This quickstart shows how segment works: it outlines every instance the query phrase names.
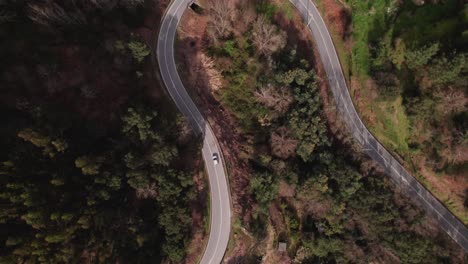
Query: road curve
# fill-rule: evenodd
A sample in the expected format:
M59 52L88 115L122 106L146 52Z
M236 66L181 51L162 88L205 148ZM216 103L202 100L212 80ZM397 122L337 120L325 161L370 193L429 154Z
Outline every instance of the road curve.
M209 180L210 192L210 232L208 241L202 258L200 263L205 264L216 264L221 263L228 244L231 226L231 210L230 193L228 187L228 179L226 175L225 165L222 156L220 147L212 130L188 94L178 74L174 56L174 44L178 25L183 14L192 0L173 0L167 9L162 21L157 41L157 48L156 53L162 79L171 97L180 111L187 117L195 131L199 133L203 136L203 144L202 153ZM214 153L218 153L220 161L216 166L212 159Z
M434 218L445 232L468 253L468 231L465 225L460 221L401 165L376 139L363 124L352 102L336 51L326 25L314 4L309 0L289 0L296 7L313 35L318 50L338 109L353 136L363 147L364 152L381 165L394 182L399 186L430 215ZM193 0L174 0L170 5L164 15L157 42L157 57L163 81L170 95L181 112L188 118L195 130L201 133L204 137L202 153L208 173L211 195L211 219L209 240L201 261L202 264L208 263L214 264L222 261L228 243L231 224L231 211L228 185L223 162L215 166L212 161L212 153L220 153L220 148L211 129L187 93L178 75L174 55L174 42L178 24L184 12Z
M289 0L298 10L310 30L312 34L326 72L332 93L339 111L353 136L363 147L364 152L381 165L382 165L386 172L396 184L402 188L405 193L415 201L430 215L435 219L443 230L468 253L468 231L465 225L458 219L401 165L376 139L365 126L361 120L353 104L334 45L325 23L315 5L309 0Z

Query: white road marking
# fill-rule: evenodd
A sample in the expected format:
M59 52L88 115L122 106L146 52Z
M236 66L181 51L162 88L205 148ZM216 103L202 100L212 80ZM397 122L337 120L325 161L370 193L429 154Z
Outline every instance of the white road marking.
M223 208L220 180L217 169L212 163L210 158L214 153L210 145L212 142L219 154L220 151L214 140L214 135L196 106L191 99L186 90L180 90L176 87L184 87L182 82L179 78L175 62L174 53L174 42L177 31L177 27L179 22L179 13L181 7L185 8L184 1L180 1L177 5L171 4L164 17L161 29L161 31L166 30L164 33L160 33L160 40L157 44L157 49L158 61L164 56L164 64L160 64L161 70L166 72L161 74L171 97L179 108L190 120L194 121L196 125L205 137L203 142L204 146L202 150L208 172L214 169L214 178L211 174L210 181L211 192L215 191L213 187L218 187L218 198L211 194L211 200L219 199L220 207L214 209L218 211L220 217L218 223L219 233L210 232L208 243L203 256L202 261L206 256L206 254L212 254L207 263L213 263L215 257L223 256L226 248L222 251L218 252L220 244L227 244L229 238L231 213L230 212L230 201L228 196L228 204L227 219L222 219L225 212ZM216 221L216 216L212 211L211 216L211 227ZM226 241L221 241L223 233L222 231L227 232ZM172 64L168 63L168 56L172 56ZM223 172L223 177L227 185L227 178ZM216 180L216 186L212 186L212 180ZM210 245L214 245L214 250L210 251ZM172 36L173 33L173 38L167 39L166 36ZM227 227L223 228L223 223L227 223ZM167 20L168 14L172 16ZM175 20L175 26L172 25ZM221 166L223 169L224 162ZM227 189L225 193L229 193Z
M351 98L348 89L343 89L338 80L333 62L332 63L330 53L321 29L315 20L312 20L314 23L322 39L327 55L328 60L332 69L333 76L336 84L341 90L345 90L348 94L349 98ZM437 208L433 207L431 203L427 201L425 197L420 194L418 190L414 188L411 184L408 184L426 204L432 208L434 212L442 218L456 233L461 235L462 239L468 242L468 239L459 232L458 228L456 228L439 212ZM351 122L356 128L358 133L365 139L364 135L358 125L354 122L354 118L351 118ZM349 110L346 102L343 98L342 94L340 92L340 98L344 105L346 110L349 116L352 116ZM389 163L389 167L397 174L407 183L406 178L402 175ZM386 158L380 154L378 150L371 145L369 145L385 162ZM298 1L302 6L306 8L308 15L314 16L302 1ZM457 237L451 234L451 232L447 232L454 240L458 242ZM342 79L340 80L344 80L344 76L340 64L338 68L341 70ZM333 45L333 42L329 34L326 34L329 40ZM364 129L365 127L360 118L357 118ZM314 4L312 10L318 13L318 11ZM322 17L318 14L317 16L321 19L324 26L325 24ZM339 61L335 50L334 54L336 61ZM451 217L458 221L451 213L450 215ZM357 113L354 108L354 113L359 117ZM376 140L375 140L378 145L382 145ZM373 138L373 135L369 133L367 129L366 130ZM312 30L309 24L308 25L312 32ZM400 165L403 170L404 170L404 167ZM290 0L293 4L294 4L294 1Z

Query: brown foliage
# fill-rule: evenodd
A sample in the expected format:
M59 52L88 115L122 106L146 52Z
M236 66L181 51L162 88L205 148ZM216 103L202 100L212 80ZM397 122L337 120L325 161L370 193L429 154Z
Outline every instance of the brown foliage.
M252 39L253 43L261 55L269 56L278 51L282 49L286 44L286 33L280 30L274 25L268 22L265 16L259 15L253 24Z
M225 0L213 0L210 5L211 7L209 11L210 19L207 30L207 33L211 40L216 43L220 39L226 39L232 34L233 28L232 18L235 16L235 12L233 8L229 5L229 1Z
M155 198L157 197L157 193L156 186L153 182L152 184L144 188L138 188L136 191L136 195L138 199L142 199Z
M286 159L294 155L298 144L298 140L293 138L291 131L285 127L281 127L271 134L271 147L273 155L283 159Z
M301 193L299 197L303 208L301 211L303 211L304 215L311 215L315 219L323 219L330 211L332 207L332 202L324 197L316 190L311 190L305 195Z
M287 87L275 88L270 84L257 90L254 94L258 101L262 103L268 107L273 108L277 113L282 114L286 113L289 108L290 104L293 102L293 98L291 94L290 89Z
M217 69L214 63L213 59L206 55L202 52L198 52L192 65L190 69L190 75L193 82L194 86L200 89L206 88L203 86L208 86L210 91L216 91L222 87L222 75Z
M340 37L345 37L350 19L350 18L345 8L336 0L324 0L323 3L326 10L325 14L325 18L329 24L331 24L333 28Z
M234 35L237 36L241 36L246 32L249 30L251 24L255 19L257 15L256 11L255 6L252 1L248 0L239 0L237 3L235 8L236 10L234 17L235 24Z
M436 92L436 96L440 98L442 102L438 106L438 111L443 112L441 113L448 114L457 113L463 111L467 109L468 99L464 93L461 89L456 89L451 87L447 87L444 91L440 90Z
M286 182L282 180L279 183L279 188L278 193L279 197L294 197L296 193L294 185L290 185Z

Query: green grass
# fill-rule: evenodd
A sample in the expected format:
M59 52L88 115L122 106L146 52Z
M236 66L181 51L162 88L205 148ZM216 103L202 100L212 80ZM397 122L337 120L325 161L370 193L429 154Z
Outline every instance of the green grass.
M348 2L353 8L352 18L353 30L353 36L355 40L359 40L354 43L352 54L352 72L360 76L369 74L370 70L370 53L368 44L371 42L377 41L387 29L387 9L388 5L386 0L377 0L370 2L357 0L353 0Z
M405 47L414 48L436 41L443 43L453 42L457 48L464 47L466 42L463 38L463 29L467 27L462 12L457 11L460 6L458 0L448 0L440 4L417 6L410 1L406 1L399 13L394 18L387 12L387 6L391 3L384 0L368 1L351 0L347 3L353 7L353 34L354 43L351 55L351 74L361 84L358 88L361 98L372 98L372 91L366 86L366 82L372 75L372 65L375 61L372 57L372 47L377 47L383 37L387 34L391 49L384 56L381 65L385 65L386 60L391 60L395 64L402 64L404 59ZM411 125L402 102L402 98L393 99L378 97L377 100L369 100L358 106L359 112L365 116L372 116L373 121L365 123L380 142L390 150L400 155L413 169L417 170L412 163L412 157L415 153L410 151L408 144L411 138L419 136L411 133ZM466 211L457 203L447 199L449 193L441 193L434 190L428 181L416 173L418 179L424 185L450 209L456 215L466 224L468 217ZM403 83L414 77L412 74L404 75L399 74L400 80ZM394 45L396 39L402 40L402 45ZM340 39L334 38L335 42L340 42ZM339 57L344 57L339 51Z
M404 106L402 104L402 98L398 97L395 101L391 102L385 101L378 101L371 103L375 106L373 108L377 117L380 122L372 126L371 129L375 136L386 146L390 147L403 157L408 154L408 147L409 127L410 127L408 118L405 112Z

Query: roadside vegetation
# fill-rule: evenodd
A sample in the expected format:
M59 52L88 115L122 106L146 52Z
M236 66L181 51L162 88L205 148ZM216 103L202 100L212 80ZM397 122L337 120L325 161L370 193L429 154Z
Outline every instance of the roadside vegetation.
M467 44L468 6L461 1L449 0L440 2L430 1L374 1L370 3L359 1L349 1L321 0L319 5L322 12L327 13L331 10L340 10L347 16L343 21L351 20L349 24L341 24L328 17L327 21L333 31L334 40L338 47L344 47L340 53L341 61L345 68L350 69L346 73L354 101L362 118L375 136L404 163L407 168L436 196L455 214L466 224L468 220L467 200L468 186L468 151L466 118L467 114L468 93L467 64ZM340 35L336 32L347 32Z
M0 116L3 121L0 131L0 263L144 263L179 262L186 258L192 235L203 228L203 223L194 223L192 209L202 217L206 200L203 179L201 187L194 180L200 169L198 142L191 132L187 123L160 94L160 88L154 86L153 69L149 60L151 51L145 39L144 18L152 15L159 16L156 7L145 1L2 1L0 15L1 56L3 62L0 67Z
M306 38L301 40L301 21L287 1L220 1L205 1L203 13L188 12L179 37L183 44L187 28L191 28L190 21L206 21L204 26L197 27L201 44L196 43L190 35L194 55L184 57L181 65L197 64L196 58L206 58L211 62L195 74L188 71L188 79L208 76L203 85L208 88L209 93L199 94L202 102L218 101L221 107L229 111L235 122L241 141L230 140L223 148L241 145L241 161L248 164L249 198L239 199L240 194L234 187L233 200L242 204L243 210L236 210L237 218L234 228L234 240L230 245L226 260L235 263L356 263L389 262L416 263L452 263L463 262L464 252L433 225L429 219L391 184L377 166L359 154L359 148L353 145L347 137L345 129L339 120L328 121L320 91L320 77L316 74L317 66L313 60L312 43ZM277 250L279 242L287 242L287 251L281 254ZM228 167L235 167L237 160L228 158ZM332 111L333 106L327 104L327 111ZM234 186L239 179L231 178ZM209 76L216 78L216 82L210 81Z

